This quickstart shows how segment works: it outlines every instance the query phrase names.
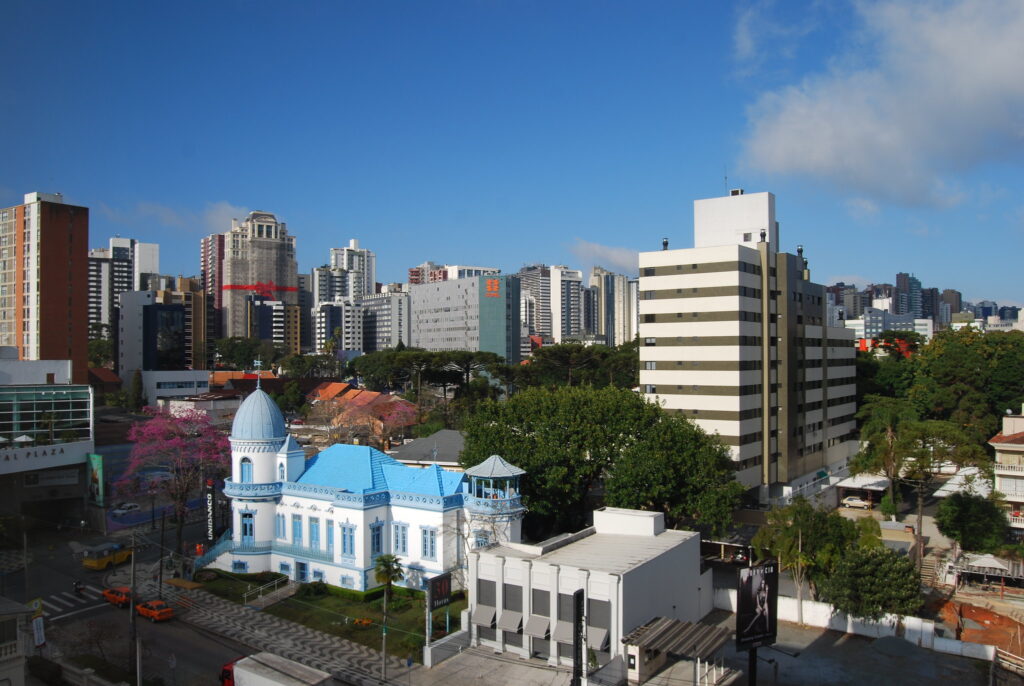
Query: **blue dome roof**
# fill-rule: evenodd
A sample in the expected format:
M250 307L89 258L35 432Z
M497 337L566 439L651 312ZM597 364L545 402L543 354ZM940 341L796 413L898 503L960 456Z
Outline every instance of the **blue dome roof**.
M265 392L257 388L241 404L232 424L231 438L245 440L283 439L286 435L285 421L282 413L272 398Z

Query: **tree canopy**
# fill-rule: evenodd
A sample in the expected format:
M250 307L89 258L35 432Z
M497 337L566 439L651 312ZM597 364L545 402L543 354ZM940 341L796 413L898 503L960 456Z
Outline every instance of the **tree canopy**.
M920 578L910 559L884 547L868 547L858 546L845 550L838 560L833 572L822 580L820 587L820 597L838 610L854 617L877 620L888 614L906 615L915 613L921 606Z
M530 509L524 526L536 537L582 528L595 502L597 487L604 483L609 504L662 510L670 522L703 523L719 528L736 502L738 493L722 447L682 417L673 417L629 390L610 388L567 387L527 388L505 401L482 401L464 422L466 441L461 460L464 467L474 466L495 453L529 472L523 486L524 503Z
M946 498L940 503L935 518L936 526L943 535L953 539L966 551L983 551L994 550L1004 543L1008 525L1005 513L995 501L974 494L954 493Z
M227 437L214 427L206 413L195 410L173 413L147 408L154 416L147 422L135 424L129 429L128 440L134 443L129 461L122 477L116 484L120 490L136 484L147 467L162 467L171 477L159 484L173 504L178 524L177 535L177 549L181 554L184 523L188 500L198 491L204 477L211 478L219 477L230 464L230 451Z

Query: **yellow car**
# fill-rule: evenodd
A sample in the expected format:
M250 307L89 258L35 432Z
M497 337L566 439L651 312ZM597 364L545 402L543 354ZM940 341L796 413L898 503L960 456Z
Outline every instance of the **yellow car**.
M117 543L108 543L100 545L89 547L84 550L82 560L83 567L95 570L103 570L115 565L123 563L131 558L132 551Z

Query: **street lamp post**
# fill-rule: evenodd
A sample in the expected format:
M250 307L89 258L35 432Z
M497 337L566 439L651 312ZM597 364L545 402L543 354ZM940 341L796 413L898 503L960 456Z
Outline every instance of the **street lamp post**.
M155 485L151 483L148 491L151 501L151 531L156 531L155 516L155 503L156 489Z

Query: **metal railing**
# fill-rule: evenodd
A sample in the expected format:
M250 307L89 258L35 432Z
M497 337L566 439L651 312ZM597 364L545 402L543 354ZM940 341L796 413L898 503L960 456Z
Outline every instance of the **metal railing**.
M1014 464L1003 464L996 461L993 466L995 472L1006 471L1004 472L1024 473L1024 465Z
M231 530L227 529L220 537L203 555L197 557L192 568L197 571L211 563L221 554L229 549L233 543L231 539Z
M261 597L265 594L271 593L277 590L282 584L286 584L289 580L287 576L281 576L276 579L260 586L254 589L249 590L243 593L243 604L247 604L252 599Z

